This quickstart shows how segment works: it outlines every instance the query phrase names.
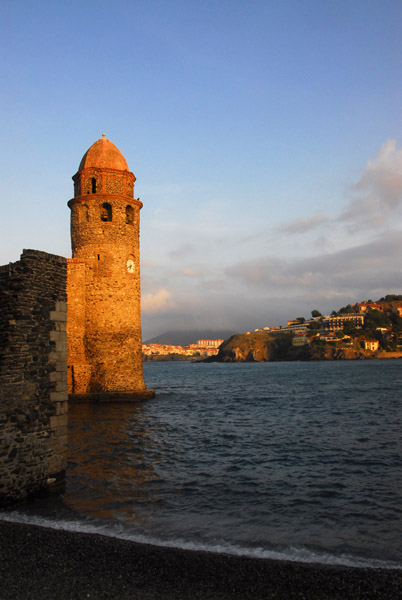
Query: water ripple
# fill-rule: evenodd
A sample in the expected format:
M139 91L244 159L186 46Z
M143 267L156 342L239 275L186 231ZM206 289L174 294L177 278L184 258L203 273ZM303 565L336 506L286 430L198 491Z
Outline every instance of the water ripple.
M136 406L72 406L70 414L70 454L65 502L75 510L90 517L132 528L139 534L151 538L209 547L240 547L250 552L279 552L295 548L297 555L342 557L359 556L364 561L402 561L402 512L401 508L402 472L400 468L402 417L400 394L402 383L401 363L396 360L334 363L197 364L183 363L145 363L144 369L148 384L158 390L155 399Z

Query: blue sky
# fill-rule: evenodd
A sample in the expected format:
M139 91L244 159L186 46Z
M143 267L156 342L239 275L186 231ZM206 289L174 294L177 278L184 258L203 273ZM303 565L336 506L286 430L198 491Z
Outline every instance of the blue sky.
M161 1L13 2L1 0L1 192L2 204L0 264L16 261L24 247L70 256L68 199L73 195L72 178L86 149L104 133L121 150L137 179L135 192L144 204L141 215L143 339L175 328L222 327L240 331L280 323L297 316L308 316L313 308L326 312L350 302L402 291L400 257L402 249L402 53L400 39L402 8L401 0L329 1Z

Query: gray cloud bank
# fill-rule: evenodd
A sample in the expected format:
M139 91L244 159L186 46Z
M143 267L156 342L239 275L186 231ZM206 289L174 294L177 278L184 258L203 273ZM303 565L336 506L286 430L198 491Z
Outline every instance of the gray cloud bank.
M285 293L296 290L305 291L329 298L334 297L341 292L353 294L366 292L374 287L380 289L402 285L400 257L402 250L402 232L392 232L385 238L380 238L375 241L329 254L292 260L267 257L256 260L248 261L236 264L226 270L227 276L237 279L240 285L259 287Z

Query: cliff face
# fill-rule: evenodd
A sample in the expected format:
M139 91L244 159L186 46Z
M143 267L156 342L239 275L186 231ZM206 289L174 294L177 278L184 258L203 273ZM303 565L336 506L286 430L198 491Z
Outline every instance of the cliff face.
M265 333L259 333L241 334L236 334L232 336L221 345L218 355L210 359L222 362L264 362L272 359L272 346L274 338Z
M340 348L328 344L324 346L318 346L311 345L300 348L290 348L289 353L289 360L352 360L370 358L374 357L372 352L371 352L356 348Z

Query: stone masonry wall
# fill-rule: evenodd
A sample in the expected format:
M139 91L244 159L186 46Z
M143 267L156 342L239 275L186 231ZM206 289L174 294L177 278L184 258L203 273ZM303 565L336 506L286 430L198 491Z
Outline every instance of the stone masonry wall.
M90 194L70 200L71 216L71 230L73 258L68 260L68 303L69 309L68 332L68 381L70 395L110 393L114 394L144 392L146 387L143 378L140 299L140 258L139 235L141 202L133 199L128 202L126 197L103 194ZM111 208L110 220L102 220L102 207L106 201ZM134 267L132 272L127 271L127 260L132 260Z
M66 291L66 258L32 250L24 250L20 260L0 268L0 505L9 505L49 490L63 481L66 464L67 430L67 341L66 326L67 314Z
M67 334L68 363L67 368L67 380L68 392L71 394L81 394L87 391L92 372L92 365L86 360L85 343L85 324L86 307L85 262L81 260L71 258L67 260L67 293L68 311Z

